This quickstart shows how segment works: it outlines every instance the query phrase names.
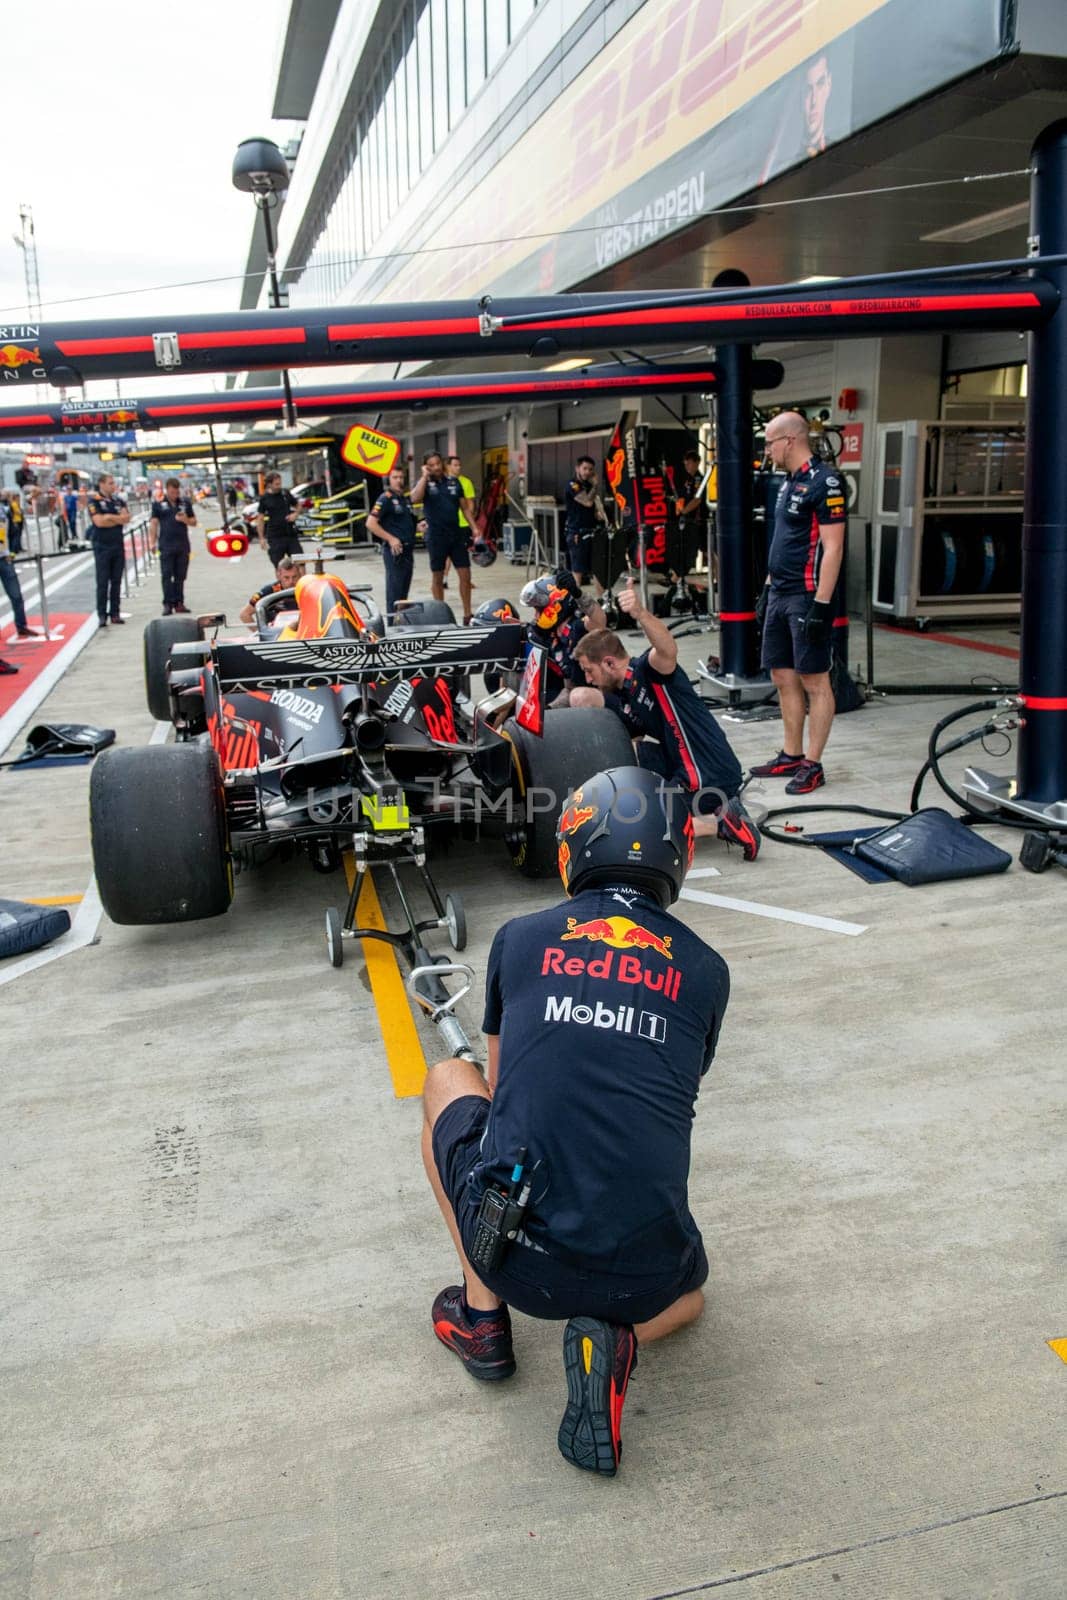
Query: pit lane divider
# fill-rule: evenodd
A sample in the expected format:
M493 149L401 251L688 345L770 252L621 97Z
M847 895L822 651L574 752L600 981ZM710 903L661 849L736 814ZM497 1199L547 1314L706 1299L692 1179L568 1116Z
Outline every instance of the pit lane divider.
M421 1096L427 1069L425 1055L396 955L392 947L383 941L370 939L360 941L380 1025L395 1096L400 1099ZM371 873L364 877L359 900L359 922L364 927L386 932L387 926ZM344 867L350 891L355 881L354 858L350 852L344 855Z

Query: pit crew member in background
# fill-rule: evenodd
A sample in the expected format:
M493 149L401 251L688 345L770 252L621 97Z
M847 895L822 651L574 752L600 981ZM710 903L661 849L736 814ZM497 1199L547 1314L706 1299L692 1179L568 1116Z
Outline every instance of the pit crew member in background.
M471 621L471 581L468 533L460 526L459 515L462 510L472 526L475 514L472 500L463 493L460 479L448 476L441 455L436 451L424 455L422 474L410 493L411 502L422 506L431 575L431 593L434 600L443 602L445 566L450 559L456 571L460 589L464 624Z
M275 581L254 593L239 614L240 620L247 624L255 624L255 608L258 601L268 595L295 588L301 570L290 556L286 555L276 564L276 577Z
M611 1476L619 1467L622 1405L640 1347L695 1321L702 1313L708 1260L687 1200L691 1125L700 1082L713 1058L729 991L729 972L721 957L667 911L679 894L692 851L692 819L683 801L650 772L618 767L593 777L569 798L558 824L560 871L570 901L505 923L494 939L489 961L483 1029L488 1039L488 1084L470 1061L448 1059L429 1069L424 1092L423 1157L430 1182L459 1255L464 1280L439 1292L432 1307L433 1332L477 1380L504 1380L516 1371L509 1307L538 1318L564 1321L563 1351L568 1397L557 1439L563 1457L578 1467ZM503 1190L515 1205L499 1255L478 1225Z
M0 518L0 585L4 590L11 605L17 638L32 638L40 636L37 631L29 627L19 578L10 543L9 524ZM17 672L17 667L7 663L7 671L4 675Z
M571 707L605 705L616 712L637 744L639 764L668 778L686 793L694 810L694 832L700 836L716 835L729 843L741 844L745 861L755 861L761 837L741 802L742 770L722 730L678 664L677 643L666 625L642 606L631 576L617 603L644 633L651 648L630 659L617 635L606 629L591 632L577 643L574 653L590 687L571 690Z
M768 560L768 580L756 604L762 627L761 665L770 672L777 689L783 724L783 747L774 759L751 769L752 777L787 777L786 794L808 794L824 784L825 776L821 760L834 718L835 702L830 676L833 599L843 557L846 525L845 490L836 468L811 457L807 421L796 412L784 412L773 418L766 428L766 447L773 466L790 474L778 497ZM804 738L805 713L808 721L807 742Z
M386 584L385 612L387 617L392 617L398 601L407 600L413 575L416 520L409 498L404 492L404 472L400 467L390 471L384 486L367 517L367 526L373 536L381 540Z
M125 623L120 614L121 589L125 562L125 527L131 515L124 501L117 495L115 477L104 473L97 479L97 491L88 499L96 577L96 607L100 628L106 627L109 622L118 625Z
M190 554L189 528L198 525L191 501L181 495L181 485L178 478L171 477L166 480L163 499L153 502L149 530L150 549L159 551L162 581L163 615L188 614L189 609L184 602L184 585L188 570Z
M566 570L560 570L549 576L533 580L525 585L520 595L520 604L531 607L536 613L534 621L528 625L527 636L531 643L542 645L548 653L548 678L546 698L549 707L568 706L572 688L585 683L584 672L574 658L575 647L588 630L603 628L606 622L605 613L596 601L584 597L573 574Z
M260 546L267 551L272 564L275 568L283 555L302 553L302 544L293 526L299 513L295 500L289 490L283 489L280 473L269 473L264 480L264 493L259 500L255 520L257 524Z
M582 456L575 462L575 477L566 484L564 492L564 532L570 569L580 587L592 575L592 542L598 523L606 523L606 515L597 490L596 465L592 457Z

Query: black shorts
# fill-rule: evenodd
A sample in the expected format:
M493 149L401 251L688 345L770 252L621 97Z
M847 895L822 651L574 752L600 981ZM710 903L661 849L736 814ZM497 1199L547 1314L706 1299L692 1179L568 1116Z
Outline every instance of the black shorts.
M288 534L267 535L267 550L269 559L272 565L276 567L284 556L301 554L303 549L300 537L293 532Z
M709 1273L707 1258L700 1235L696 1234L681 1259L657 1275L633 1277L584 1268L520 1243L511 1244L496 1272L480 1274L483 1284L512 1308L527 1315L548 1320L567 1320L575 1316L589 1316L616 1323L648 1322L686 1293L702 1286ZM452 1102L440 1113L433 1130L434 1159L446 1193L452 1206L466 1251L474 1237L480 1194L468 1180L472 1168L478 1160L491 1102L479 1096L466 1096Z
M469 530L459 529L453 530L436 530L430 529L425 536L426 547L428 551L430 571L434 573L441 573L445 571L447 561L451 560L453 567L459 570L471 567L468 542Z
M805 594L779 594L772 588L769 595L762 636L761 667L766 670L777 668L791 668L803 675L817 675L830 672L831 650L829 640L824 646L813 646L807 641L802 625L811 608L812 596Z

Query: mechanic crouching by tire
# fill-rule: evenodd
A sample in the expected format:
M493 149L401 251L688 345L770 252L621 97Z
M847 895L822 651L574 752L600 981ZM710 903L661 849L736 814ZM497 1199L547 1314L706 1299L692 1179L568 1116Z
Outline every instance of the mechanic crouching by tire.
M631 577L617 604L642 629L651 648L629 659L620 638L608 629L594 630L577 642L573 656L583 670L588 687L571 690L570 706L606 706L616 712L637 744L639 764L666 777L690 798L696 836L714 836L742 847L744 861L754 861L759 853L760 835L740 800L743 772L725 736L678 663L677 644L668 627L643 607Z
M692 855L692 818L683 800L657 777L639 768L616 768L592 778L570 797L558 824L560 873L571 900L507 923L497 932L490 956L483 1027L488 1044L488 1086L473 1063L453 1058L430 1068L424 1092L423 1154L426 1170L461 1261L463 1282L441 1290L431 1309L435 1335L479 1381L508 1379L516 1369L509 1309L566 1324L562 1345L568 1397L557 1440L564 1459L585 1470L613 1476L619 1466L621 1413L639 1348L698 1319L708 1262L687 1198L691 1125L701 1078L712 1061L730 987L726 963L666 909L677 899Z

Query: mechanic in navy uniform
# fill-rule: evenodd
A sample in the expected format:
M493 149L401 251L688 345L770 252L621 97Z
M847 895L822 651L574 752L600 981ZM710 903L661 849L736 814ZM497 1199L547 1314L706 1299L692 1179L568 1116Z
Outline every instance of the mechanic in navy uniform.
M693 566L698 552L706 547L706 530L708 509L706 497L701 491L704 477L698 451L691 447L684 453L682 474L675 506L682 538L682 562L687 571Z
M198 524L191 500L181 495L181 485L178 478L172 476L166 480L163 499L153 502L149 530L150 549L159 551L163 600L163 615L188 614L189 609L184 602L184 586L190 558L190 543L188 529Z
M443 601L446 563L450 560L456 572L461 596L464 623L470 623L472 610L469 541L475 518L474 502L465 495L460 478L447 475L441 453L429 452L424 456L422 475L411 490L410 499L422 508L431 575L431 593L434 600ZM465 529L459 523L460 510L464 513L470 526Z
M644 633L650 647L642 655L628 658L622 641L608 628L592 631L579 641L574 653L583 670L588 687L571 690L570 706L606 706L618 714L636 744L639 764L667 778L685 794L694 812L694 833L741 845L744 861L756 860L761 839L741 800L742 769L724 733L678 663L677 644L667 625L642 606L632 576L619 597L619 606Z
M296 502L290 491L283 488L280 473L269 473L264 480L264 493L258 502L256 517L260 546L267 551L272 565L276 567L283 555L301 553L303 548L300 539L293 526L298 514Z
M88 506L96 574L96 607L100 628L106 627L109 622L118 625L125 621L120 614L121 589L125 563L125 528L131 515L124 501L116 493L116 483L113 474L103 474L98 478L96 493L89 496Z
M291 556L285 554L277 564L275 580L250 596L249 600L239 613L239 618L244 623L252 625L255 621L255 608L258 602L266 596L294 588L301 574L300 568Z
M404 471L400 468L393 468L388 475L386 483L368 515L367 526L372 535L381 540L386 584L385 610L387 618L392 616L398 602L407 599L413 575L416 519L409 497L404 493Z
M756 605L762 621L762 667L769 670L777 689L783 724L783 747L773 760L751 769L753 777L787 777L786 794L808 794L825 783L822 756L834 718L835 702L830 676L833 601L844 553L846 512L844 484L835 467L811 457L807 420L795 412L784 412L773 418L766 428L766 447L773 466L790 474L777 497L766 584ZM807 714L807 742L803 734Z
M557 828L560 870L570 901L508 922L496 933L489 959L483 1029L487 1039L488 1083L468 1060L446 1060L431 1068L425 1083L423 1153L427 1173L460 1257L464 1282L442 1290L432 1308L434 1333L478 1380L504 1380L516 1370L509 1307L535 1317L566 1322L563 1344L568 1397L557 1441L564 1458L584 1469L613 1476L619 1465L621 1410L639 1347L695 1321L703 1310L707 1257L687 1196L691 1129L700 1083L714 1056L730 986L725 962L667 909L677 900L692 853L692 819L683 801L651 773L637 768L617 768L589 779L568 799ZM470 1265L479 1207L486 1187L509 1189L519 1165L518 1190L529 1184L527 1209L498 1266L475 1274Z
M582 456L575 462L575 476L567 484L564 491L564 533L569 567L580 587L592 574L592 549L593 539L598 523L606 523L606 517L602 503L597 492L596 465L592 457Z

